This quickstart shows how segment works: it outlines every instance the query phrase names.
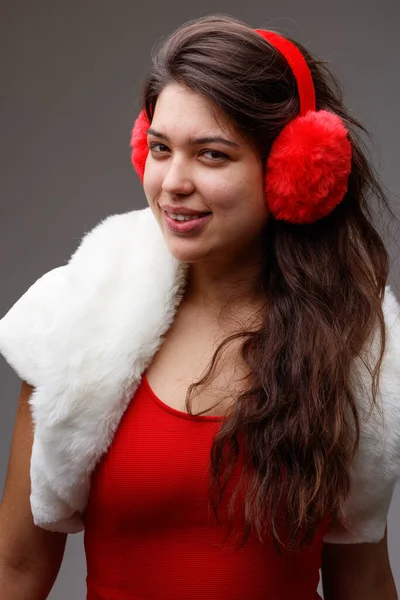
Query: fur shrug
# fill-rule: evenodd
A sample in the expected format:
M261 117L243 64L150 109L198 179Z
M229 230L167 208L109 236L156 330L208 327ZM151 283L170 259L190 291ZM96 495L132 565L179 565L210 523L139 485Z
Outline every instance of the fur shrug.
M150 208L109 217L87 233L68 263L47 273L35 282L0 321L0 351L19 376L34 387L30 402L34 426L34 437L31 460L31 508L35 524L49 530L72 533L83 530L83 516L89 493L91 476L96 464L109 447L120 420L141 379L143 373L152 360L173 320L184 290L187 266L170 255ZM359 363L361 378L355 377L361 421L361 439L357 459L353 467L351 493L342 509L343 520L330 526L325 541L340 543L376 541L383 537L393 490L400 473L400 309L393 292L387 287L383 306L388 334L388 343L381 376L380 399L382 410L369 414L370 387L367 374ZM374 351L373 339L369 351Z

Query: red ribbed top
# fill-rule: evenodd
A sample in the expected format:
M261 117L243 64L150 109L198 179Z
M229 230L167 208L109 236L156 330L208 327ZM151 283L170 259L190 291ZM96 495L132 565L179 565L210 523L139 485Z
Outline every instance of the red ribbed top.
M219 511L221 523L217 523L208 503L208 465L212 440L221 423L221 417L192 416L168 406L153 394L145 376L121 421L109 450L93 474L90 495L85 517L85 545L88 574L87 579L88 591L87 600L224 600L316 600L321 558L322 540L327 523L322 524L316 534L312 547L298 552L278 555L270 543L261 544L253 534L240 550L232 544L232 538L223 546L222 541L226 531L227 503L240 474L240 460L236 466Z

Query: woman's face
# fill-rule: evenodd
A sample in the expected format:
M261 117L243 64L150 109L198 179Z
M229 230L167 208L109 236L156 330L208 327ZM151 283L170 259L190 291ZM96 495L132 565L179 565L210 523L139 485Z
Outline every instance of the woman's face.
M190 263L213 260L228 261L258 245L261 233L268 218L268 210L265 202L263 169L259 155L249 142L244 140L221 112L204 97L180 85L170 84L164 88L157 101L148 139L149 151L144 174L144 189L149 204L160 226L170 252L179 260ZM195 217L189 221L177 220L176 215L183 215L187 208Z

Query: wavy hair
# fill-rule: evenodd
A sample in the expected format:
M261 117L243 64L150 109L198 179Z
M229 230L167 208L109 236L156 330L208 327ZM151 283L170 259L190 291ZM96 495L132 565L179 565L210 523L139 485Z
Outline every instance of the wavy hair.
M245 523L241 545L245 543L254 528L261 541L268 531L278 549L283 547L295 549L310 543L317 527L327 515L337 515L350 490L350 470L359 445L360 423L356 396L351 382L354 362L360 357L371 375L372 408L376 405L380 369L385 347L385 326L382 304L389 268L388 253L374 223L373 210L376 205L390 209L367 155L362 139L365 129L344 107L340 87L325 63L311 56L305 48L294 41L305 57L313 78L318 109L326 109L339 115L347 126L353 154L348 190L344 199L331 214L311 225L295 225L269 218L263 239L263 261L260 285L266 299L260 326L256 331L237 331L219 345L203 378L189 387L185 404L191 414L193 393L209 381L227 344L241 338L241 355L249 369L248 388L237 397L214 439L210 459L210 502L216 516L225 488L239 456L239 434L248 457L240 481L231 498L229 515L231 526L235 502L242 488ZM150 121L159 95L168 82L180 83L208 98L225 113L238 130L256 144L262 159L266 158L274 140L283 127L299 113L296 81L284 58L267 42L242 21L223 15L213 15L184 24L158 46L153 54L153 66L144 86L143 105ZM379 338L378 351L374 361L361 353L367 341L376 331ZM284 541L281 526L282 520L290 525L289 535Z

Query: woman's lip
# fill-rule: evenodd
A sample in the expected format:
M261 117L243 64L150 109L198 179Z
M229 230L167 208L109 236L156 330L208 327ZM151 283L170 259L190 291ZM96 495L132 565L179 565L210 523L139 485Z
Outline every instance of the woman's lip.
M160 206L160 208L164 211L174 214L187 216L204 215L212 211L207 211L192 209L182 206L183 207L167 205Z
M203 228L210 219L212 215L211 213L198 218L186 221L177 221L168 216L167 212L163 209L164 220L168 229L175 233L188 233L197 232Z

